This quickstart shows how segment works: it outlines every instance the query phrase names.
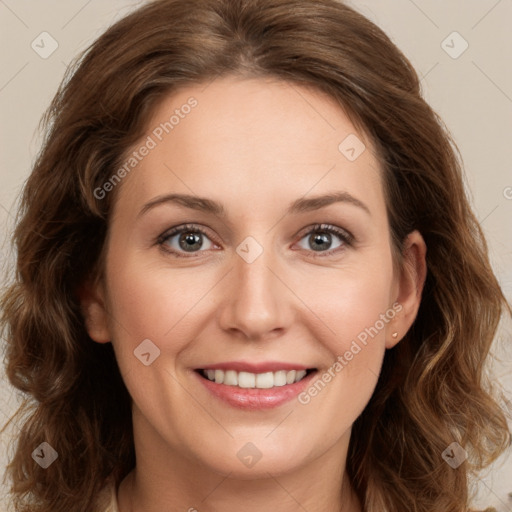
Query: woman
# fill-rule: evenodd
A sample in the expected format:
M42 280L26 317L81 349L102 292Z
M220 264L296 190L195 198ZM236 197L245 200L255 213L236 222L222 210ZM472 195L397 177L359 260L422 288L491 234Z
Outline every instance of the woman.
M112 511L127 512L175 510L378 511L467 511L469 502L468 477L497 458L511 442L504 413L485 387L482 370L502 311L512 313L490 267L484 237L466 198L455 148L441 121L421 97L418 78L411 65L380 29L350 8L334 0L156 0L118 22L92 45L60 88L46 116L48 136L25 188L15 238L18 254L17 278L3 296L8 379L28 396L18 447L9 469L17 511Z

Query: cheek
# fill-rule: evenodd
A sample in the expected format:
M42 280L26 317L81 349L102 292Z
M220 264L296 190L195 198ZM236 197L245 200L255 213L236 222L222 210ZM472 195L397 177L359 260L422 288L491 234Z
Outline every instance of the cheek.
M385 272L364 277L359 273L350 278L346 275L340 284L326 282L322 293L316 288L311 288L309 296L318 309L323 325L328 327L328 334L318 337L331 356L328 365L320 370L317 378L298 398L305 415L317 418L315 430L323 433L322 442L327 444L335 442L340 433L345 431L363 411L372 395L378 380L385 350L385 336L395 312L389 301L390 277ZM300 425L300 421L296 422L297 429Z
M372 391L379 373L385 348L385 337L389 322L385 315L389 308L388 297L385 286L379 289L377 282L364 283L359 280L353 283L346 282L344 287L337 295L337 307L326 304L330 309L325 313L325 323L331 327L335 334L323 338L323 342L327 349L332 355L333 365L329 367L331 379L326 375L324 382L327 380L343 391L342 395L349 394L344 398L350 398L355 401L354 405L358 408L357 397L361 397L361 404L368 398Z
M388 317L393 317L391 292L392 284L392 273L390 265L379 265L375 264L366 268L346 269L315 277L314 282L307 285L301 284L301 296L307 297L307 301L316 316L320 318L325 329L326 335L323 339L333 354L339 354L349 349L352 340L358 339L363 343L370 329L375 338L383 338L390 319L382 321L383 315L392 310ZM380 332L375 334L374 327ZM378 271L372 270L378 267Z
M348 418L352 421L361 413L371 396L377 382L384 355L386 334L392 329L391 323L396 314L392 297L393 276L391 255L381 250L379 258L365 260L365 265L356 265L316 279L314 285L304 286L301 291L314 308L314 313L322 320L316 336L330 355L330 365L322 370L319 375L321 382L303 395L303 403L315 402L313 408L318 407L328 411L332 421L344 421ZM317 394L322 395L322 399L316 399Z
M197 313L197 305L209 288L200 275L190 269L180 272L152 268L127 259L119 264L118 269L111 274L108 282L111 307L111 326L116 353L122 358L126 360L143 340L150 339L161 351L161 355L174 355L181 351L188 342L186 332Z

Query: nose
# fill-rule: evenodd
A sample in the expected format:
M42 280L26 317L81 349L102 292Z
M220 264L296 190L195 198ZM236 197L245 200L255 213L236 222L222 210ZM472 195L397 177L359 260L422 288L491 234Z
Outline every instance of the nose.
M247 261L237 253L233 254L234 267L228 276L228 281L224 290L225 296L222 302L219 320L222 329L241 338L253 341L259 341L280 335L290 327L292 321L294 308L293 303L294 295L286 285L286 277L282 268L272 254L272 249L266 249L252 262Z

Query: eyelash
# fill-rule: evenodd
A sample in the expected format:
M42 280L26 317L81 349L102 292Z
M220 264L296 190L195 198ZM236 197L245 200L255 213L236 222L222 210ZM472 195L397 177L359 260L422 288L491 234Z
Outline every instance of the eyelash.
M311 251L313 258L330 256L335 253L353 245L355 240L352 234L345 230L329 224L316 224L308 228L309 231L301 232L300 241L306 236L315 232L328 233L336 235L340 238L342 245L336 248L325 251ZM196 257L191 252L189 256L184 256L184 253L171 249L167 246L166 242L175 235L189 232L196 233L200 233L210 239L209 233L198 225L190 224L185 225L176 227L162 234L157 240L157 244L165 251L178 257L191 258ZM196 251L198 253L205 251ZM214 239L212 242L216 243Z

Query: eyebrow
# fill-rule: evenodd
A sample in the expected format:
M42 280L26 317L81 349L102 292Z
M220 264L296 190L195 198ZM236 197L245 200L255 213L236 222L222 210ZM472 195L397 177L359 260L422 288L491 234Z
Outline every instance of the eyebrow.
M226 211L222 204L211 199L185 194L167 194L155 198L143 206L137 217L142 216L150 210L160 205L171 203L177 204L187 208L208 213L223 219L227 218ZM371 216L369 208L361 201L347 192L343 191L338 191L329 194L311 197L312 198L299 198L292 203L287 210L285 214L293 214L307 212L317 210L335 203L345 203L353 205L363 210Z

